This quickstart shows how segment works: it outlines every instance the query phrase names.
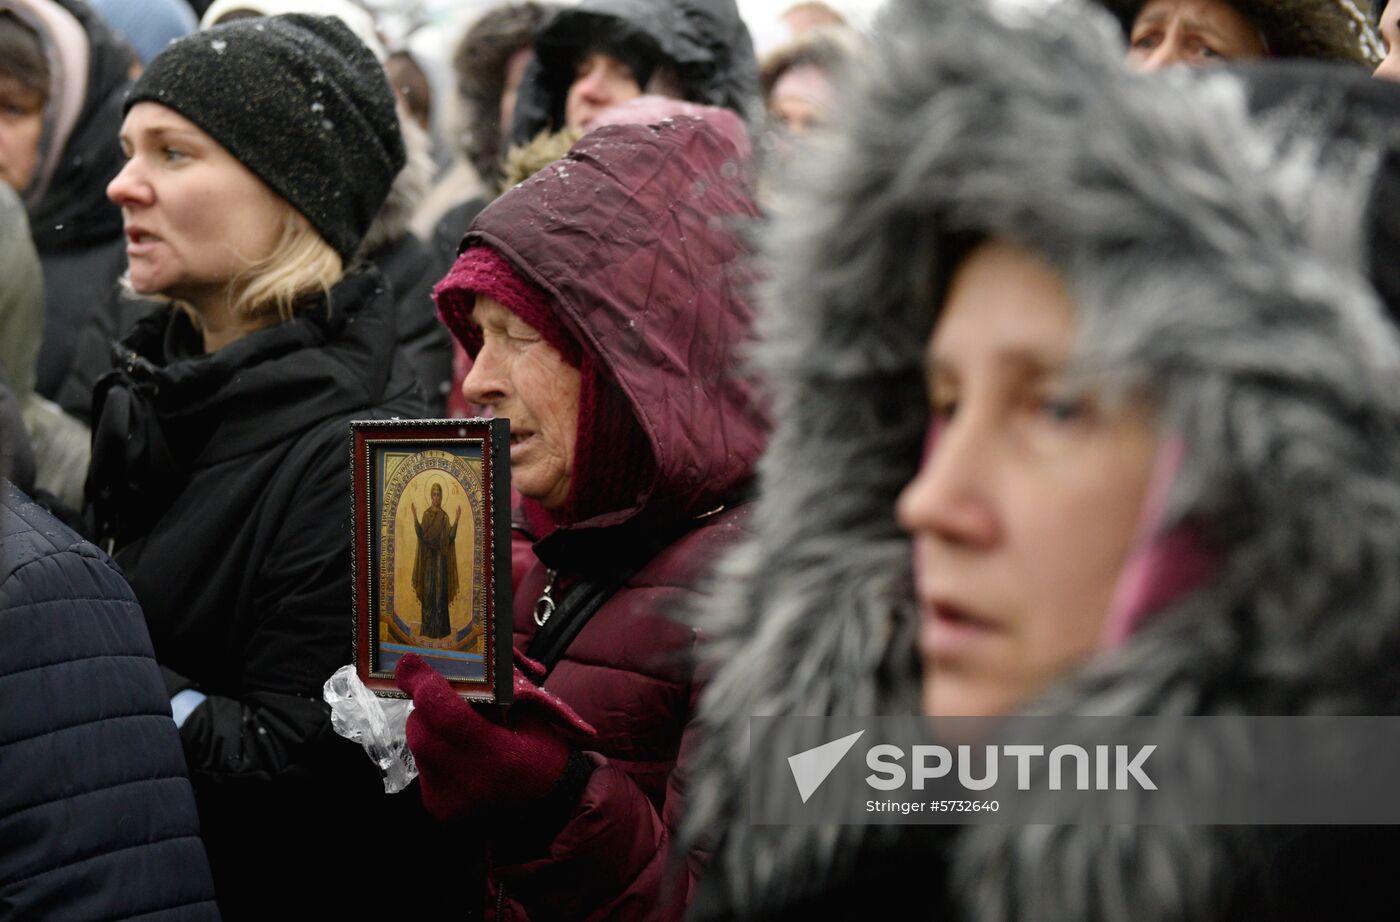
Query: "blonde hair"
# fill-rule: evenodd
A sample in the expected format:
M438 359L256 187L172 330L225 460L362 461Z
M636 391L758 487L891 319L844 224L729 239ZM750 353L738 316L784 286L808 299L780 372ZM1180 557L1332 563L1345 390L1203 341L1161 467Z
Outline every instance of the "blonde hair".
M283 221L282 232L268 256L250 263L230 279L228 307L234 316L247 320L254 320L275 313L281 323L291 319L300 303L318 291L328 298L331 287L344 275L344 265L341 257L310 224L304 216L288 205ZM185 311L197 320L190 305L180 299L156 294L140 294L131 286L129 271L120 280L125 294L174 306Z
M318 290L328 298L331 287L344 275L343 259L321 236L302 215L289 207L281 236L268 256L252 263L229 282L236 293L229 303L234 315L251 318L275 311L281 321L291 320L298 303Z

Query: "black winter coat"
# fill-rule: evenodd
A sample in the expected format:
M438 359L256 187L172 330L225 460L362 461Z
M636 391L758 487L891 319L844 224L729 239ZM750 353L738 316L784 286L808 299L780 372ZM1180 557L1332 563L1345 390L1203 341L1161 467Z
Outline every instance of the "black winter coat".
M116 554L141 599L170 695L190 686L207 695L181 729L222 909L228 917L257 917L273 911L260 894L278 893L277 915L353 913L373 905L352 881L344 846L365 834L404 835L420 817L415 798L388 798L364 751L334 734L321 696L324 680L351 659L350 419L421 416L424 408L411 374L396 353L394 309L381 273L369 266L346 275L325 301L302 311L291 321L245 337L210 355L200 355L201 341L183 313L162 312L143 318L124 341L125 359L97 388L94 460L90 482L100 533L116 541Z
M36 505L12 484L0 481L0 702L0 919L219 919L193 799L168 702L139 605L114 562Z
M405 232L402 236L373 253L370 258L389 282L397 308L396 334L400 349L421 386L429 415L439 418L445 414L447 397L452 382L452 343L447 329L439 322L431 291L450 266L454 257L443 255L410 232Z
M90 314L83 328L76 336L72 363L54 400L68 414L90 426L93 420L93 395L97 382L115 367L114 345L133 329L141 318L161 309L159 304L114 289Z

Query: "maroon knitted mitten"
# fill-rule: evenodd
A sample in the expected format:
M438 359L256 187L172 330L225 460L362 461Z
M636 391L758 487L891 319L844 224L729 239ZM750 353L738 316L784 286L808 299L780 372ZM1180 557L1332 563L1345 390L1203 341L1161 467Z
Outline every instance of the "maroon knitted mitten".
M407 721L407 740L418 766L423 803L438 820L449 821L531 807L544 799L560 781L577 745L593 740L594 730L561 701L531 679L544 673L540 665L518 655L514 677L514 702L506 707L479 706L463 701L444 679L413 653L401 658L395 673L397 686L413 698L414 708Z

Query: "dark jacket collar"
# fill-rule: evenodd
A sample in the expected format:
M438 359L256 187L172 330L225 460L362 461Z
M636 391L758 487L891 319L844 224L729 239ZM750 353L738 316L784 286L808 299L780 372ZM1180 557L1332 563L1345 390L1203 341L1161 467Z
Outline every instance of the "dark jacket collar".
M143 319L116 350L119 367L100 380L94 398L94 442L88 495L96 508L99 531L109 537L120 519L119 539L141 531L136 522L162 511L196 469L262 451L324 421L381 403L391 391L412 387L407 380L391 379L396 351L394 305L378 269L367 266L351 272L333 287L330 296L300 311L291 321L248 335L213 354L198 354L195 331L182 311L160 311Z

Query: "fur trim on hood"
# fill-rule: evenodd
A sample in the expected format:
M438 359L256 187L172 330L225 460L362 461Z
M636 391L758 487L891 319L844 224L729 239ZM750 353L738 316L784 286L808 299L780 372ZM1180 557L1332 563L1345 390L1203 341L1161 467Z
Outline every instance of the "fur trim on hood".
M491 190L498 194L524 181L548 165L564 157L583 134L581 129L563 128L556 132L542 132L527 144L512 146L509 151L500 170L501 175L500 188Z
M892 715L918 712L920 684L909 541L893 520L896 496L916 473L928 417L921 358L951 273L967 239L1000 238L1036 252L1062 275L1078 306L1074 370L1150 399L1162 433L1181 437L1186 456L1169 495L1164 530L1190 520L1222 551L1215 579L1168 606L1121 647L1074 671L1027 709L1055 713L1396 713L1395 674L1400 634L1400 350L1371 289L1356 272L1321 254L1294 210L1298 186L1333 190L1333 207L1352 208L1349 227L1330 229L1332 253L1362 252L1356 176L1331 177L1293 151L1289 163L1248 119L1237 79L1224 73L1127 74L1116 27L1103 13L1065 4L1041 11L941 0L903 0L883 23L881 46L795 174L766 241L771 275L760 315L759 371L768 383L776 427L761 466L754 539L724 562L701 620L713 674L699 712L710 731L694 764L687 825L690 842L720 833L709 874L740 916L789 902L803 889L825 884L882 826L752 826L748 821L748 718L765 715ZM1131 830L1002 826L969 828L956 842L954 900L975 919L1182 919L1230 870L1225 832L1207 827Z
M1370 244L1366 247L1366 270L1395 322L1400 323L1400 263L1393 257L1400 248L1400 83L1373 78L1357 68L1339 68L1323 62L1294 60L1252 63L1237 70L1247 90L1256 121L1268 127L1285 144L1313 148L1317 160L1342 167L1350 163L1374 180L1364 208ZM1309 213L1355 220L1342 204L1319 199Z
M462 121L463 129L459 140L462 152L485 185L492 188L500 181L502 153L505 148L500 113L510 60L519 50L531 48L534 31L551 7L528 0L493 7L481 15L464 34L453 54L452 63L459 99L463 105Z
M1228 4L1240 12L1264 36L1270 56L1288 58L1298 57L1359 64L1372 69L1385 58L1385 48L1362 0L1227 0ZM1147 0L1098 0L1119 19L1125 38L1130 36L1133 23Z

